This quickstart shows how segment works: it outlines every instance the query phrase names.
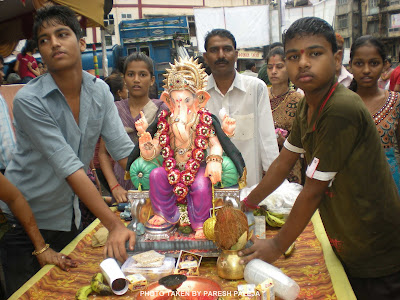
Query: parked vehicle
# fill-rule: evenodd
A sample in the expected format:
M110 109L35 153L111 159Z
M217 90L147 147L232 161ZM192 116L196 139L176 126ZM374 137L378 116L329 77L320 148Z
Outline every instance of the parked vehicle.
M122 21L119 25L120 41L122 48L122 55L126 56L134 52L139 51L146 53L154 61L155 75L158 91L162 91L163 82L165 70L178 56L178 50L179 46L181 49L190 44L188 20L186 16L171 17L147 19L130 20Z

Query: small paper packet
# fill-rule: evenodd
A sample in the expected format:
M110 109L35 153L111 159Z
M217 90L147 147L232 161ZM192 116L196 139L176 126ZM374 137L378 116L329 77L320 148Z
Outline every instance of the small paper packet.
M92 247L100 247L105 245L108 238L109 233L107 229L108 228L102 227L93 235L92 240Z
M237 286L238 291L239 299L244 300L250 300L256 295L255 284L243 284Z
M147 286L147 281L145 277L143 275L139 274L130 274L132 275L127 275L126 278L129 282L129 288L131 291L135 291L143 289Z
M273 280L271 278L267 278L267 279L258 285L256 286L257 296L257 300L275 300L275 296Z

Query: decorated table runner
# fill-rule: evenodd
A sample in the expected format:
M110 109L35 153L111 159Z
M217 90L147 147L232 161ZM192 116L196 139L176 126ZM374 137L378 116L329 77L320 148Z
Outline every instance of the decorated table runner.
M296 248L289 258L280 258L274 265L278 267L287 275L297 282L301 288L297 299L343 299L347 300L356 299L343 269L340 263L333 252L327 238L318 211L296 242ZM93 234L103 226L97 219L61 252L78 261L78 267L66 272L52 265L45 266L8 299L40 300L45 299L74 299L77 291L80 287L90 284L91 277L100 270L99 264L103 259L103 247L95 248L91 247ZM225 280L218 277L216 267L216 259L208 258L201 262L200 275L214 280L218 282L227 296L232 295L232 297L225 297L225 299L236 299L237 284L245 284L244 280L235 281ZM129 290L124 296L99 296L90 295L88 299L134 299L136 294ZM267 230L267 237L273 236L277 230Z

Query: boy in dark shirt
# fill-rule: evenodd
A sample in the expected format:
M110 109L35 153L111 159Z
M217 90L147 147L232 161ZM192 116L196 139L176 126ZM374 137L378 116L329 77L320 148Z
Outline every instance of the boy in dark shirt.
M293 23L285 34L284 42L287 68L291 81L305 92L305 96L299 103L292 131L278 157L272 164L263 180L243 202L243 210L252 209L279 186L286 177L301 153L304 153L307 162L306 181L304 188L297 198L286 223L274 238L265 240L253 239L255 245L242 251L243 264L256 257L271 263L284 253L300 234L308 223L315 210L319 209L328 237L335 252L343 264L358 299L396 299L400 294L400 200L373 121L369 113L358 96L337 82L335 75L335 65L340 62L334 32L331 26L323 20L313 17L299 19Z

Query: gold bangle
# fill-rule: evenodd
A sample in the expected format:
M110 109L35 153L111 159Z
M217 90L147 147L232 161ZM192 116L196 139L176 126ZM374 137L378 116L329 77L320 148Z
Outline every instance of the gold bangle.
M223 159L221 155L219 155L211 154L206 157L206 163L213 162L217 162L222 163L223 161Z
M44 252L48 249L49 249L50 245L48 244L46 244L41 250L37 251L36 250L32 252L32 255L36 256L43 253Z
M143 157L142 153L140 150L140 155L145 161L149 161L153 160L156 156L156 150L154 146L153 151L154 151L152 156L149 158L147 158Z

